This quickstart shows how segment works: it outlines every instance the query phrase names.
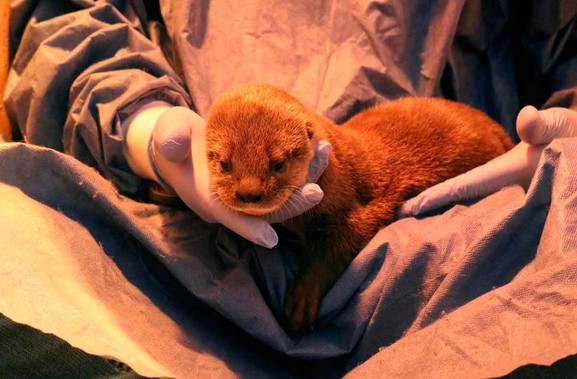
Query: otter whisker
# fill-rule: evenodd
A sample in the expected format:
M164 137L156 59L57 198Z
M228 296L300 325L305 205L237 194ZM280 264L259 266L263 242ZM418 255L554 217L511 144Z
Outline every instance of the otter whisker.
M301 192L294 192L287 200L284 207L279 210L284 214L279 215L285 218L290 218L287 216L294 216L297 212L297 210L301 210L306 207L306 202L304 196Z
M220 197L216 191L210 193L208 198L209 204L209 206L221 205L225 207L228 207Z

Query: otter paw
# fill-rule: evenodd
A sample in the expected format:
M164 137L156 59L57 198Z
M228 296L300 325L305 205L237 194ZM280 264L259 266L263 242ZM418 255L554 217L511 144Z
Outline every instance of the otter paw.
M286 317L288 321L289 330L293 332L299 332L313 329L316 323L321 297L321 288L315 283L310 281L298 280L295 283L294 281L288 291L284 307Z

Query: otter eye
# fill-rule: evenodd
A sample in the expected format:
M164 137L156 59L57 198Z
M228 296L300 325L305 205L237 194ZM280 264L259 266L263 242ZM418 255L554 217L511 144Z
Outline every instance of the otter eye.
M222 160L219 162L220 166L221 172L225 173L230 171L232 167L230 161L226 160Z
M272 163L272 170L277 173L281 173L285 171L286 165L285 161L277 161Z

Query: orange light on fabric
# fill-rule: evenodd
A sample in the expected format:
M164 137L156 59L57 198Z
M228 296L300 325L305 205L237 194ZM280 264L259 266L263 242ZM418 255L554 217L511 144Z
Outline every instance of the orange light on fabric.
M1 0L0 3L0 94L3 95L8 74L9 60L9 22L10 6L8 0ZM11 130L5 109L4 102L0 99L0 135L7 140L11 140Z

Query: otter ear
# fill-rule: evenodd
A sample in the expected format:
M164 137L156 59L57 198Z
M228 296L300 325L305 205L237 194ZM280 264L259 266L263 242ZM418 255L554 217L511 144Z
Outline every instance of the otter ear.
M222 152L224 149L222 145L223 144L212 142L212 143L207 141L207 147L206 145L207 153L207 157L209 161L218 160L222 159L221 158Z
M214 151L213 152L212 150L207 152L207 157L209 162L212 161L216 160L218 158L218 154Z
M314 127L312 122L311 121L307 121L306 124L307 135L309 140L312 140L312 138L314 134Z

